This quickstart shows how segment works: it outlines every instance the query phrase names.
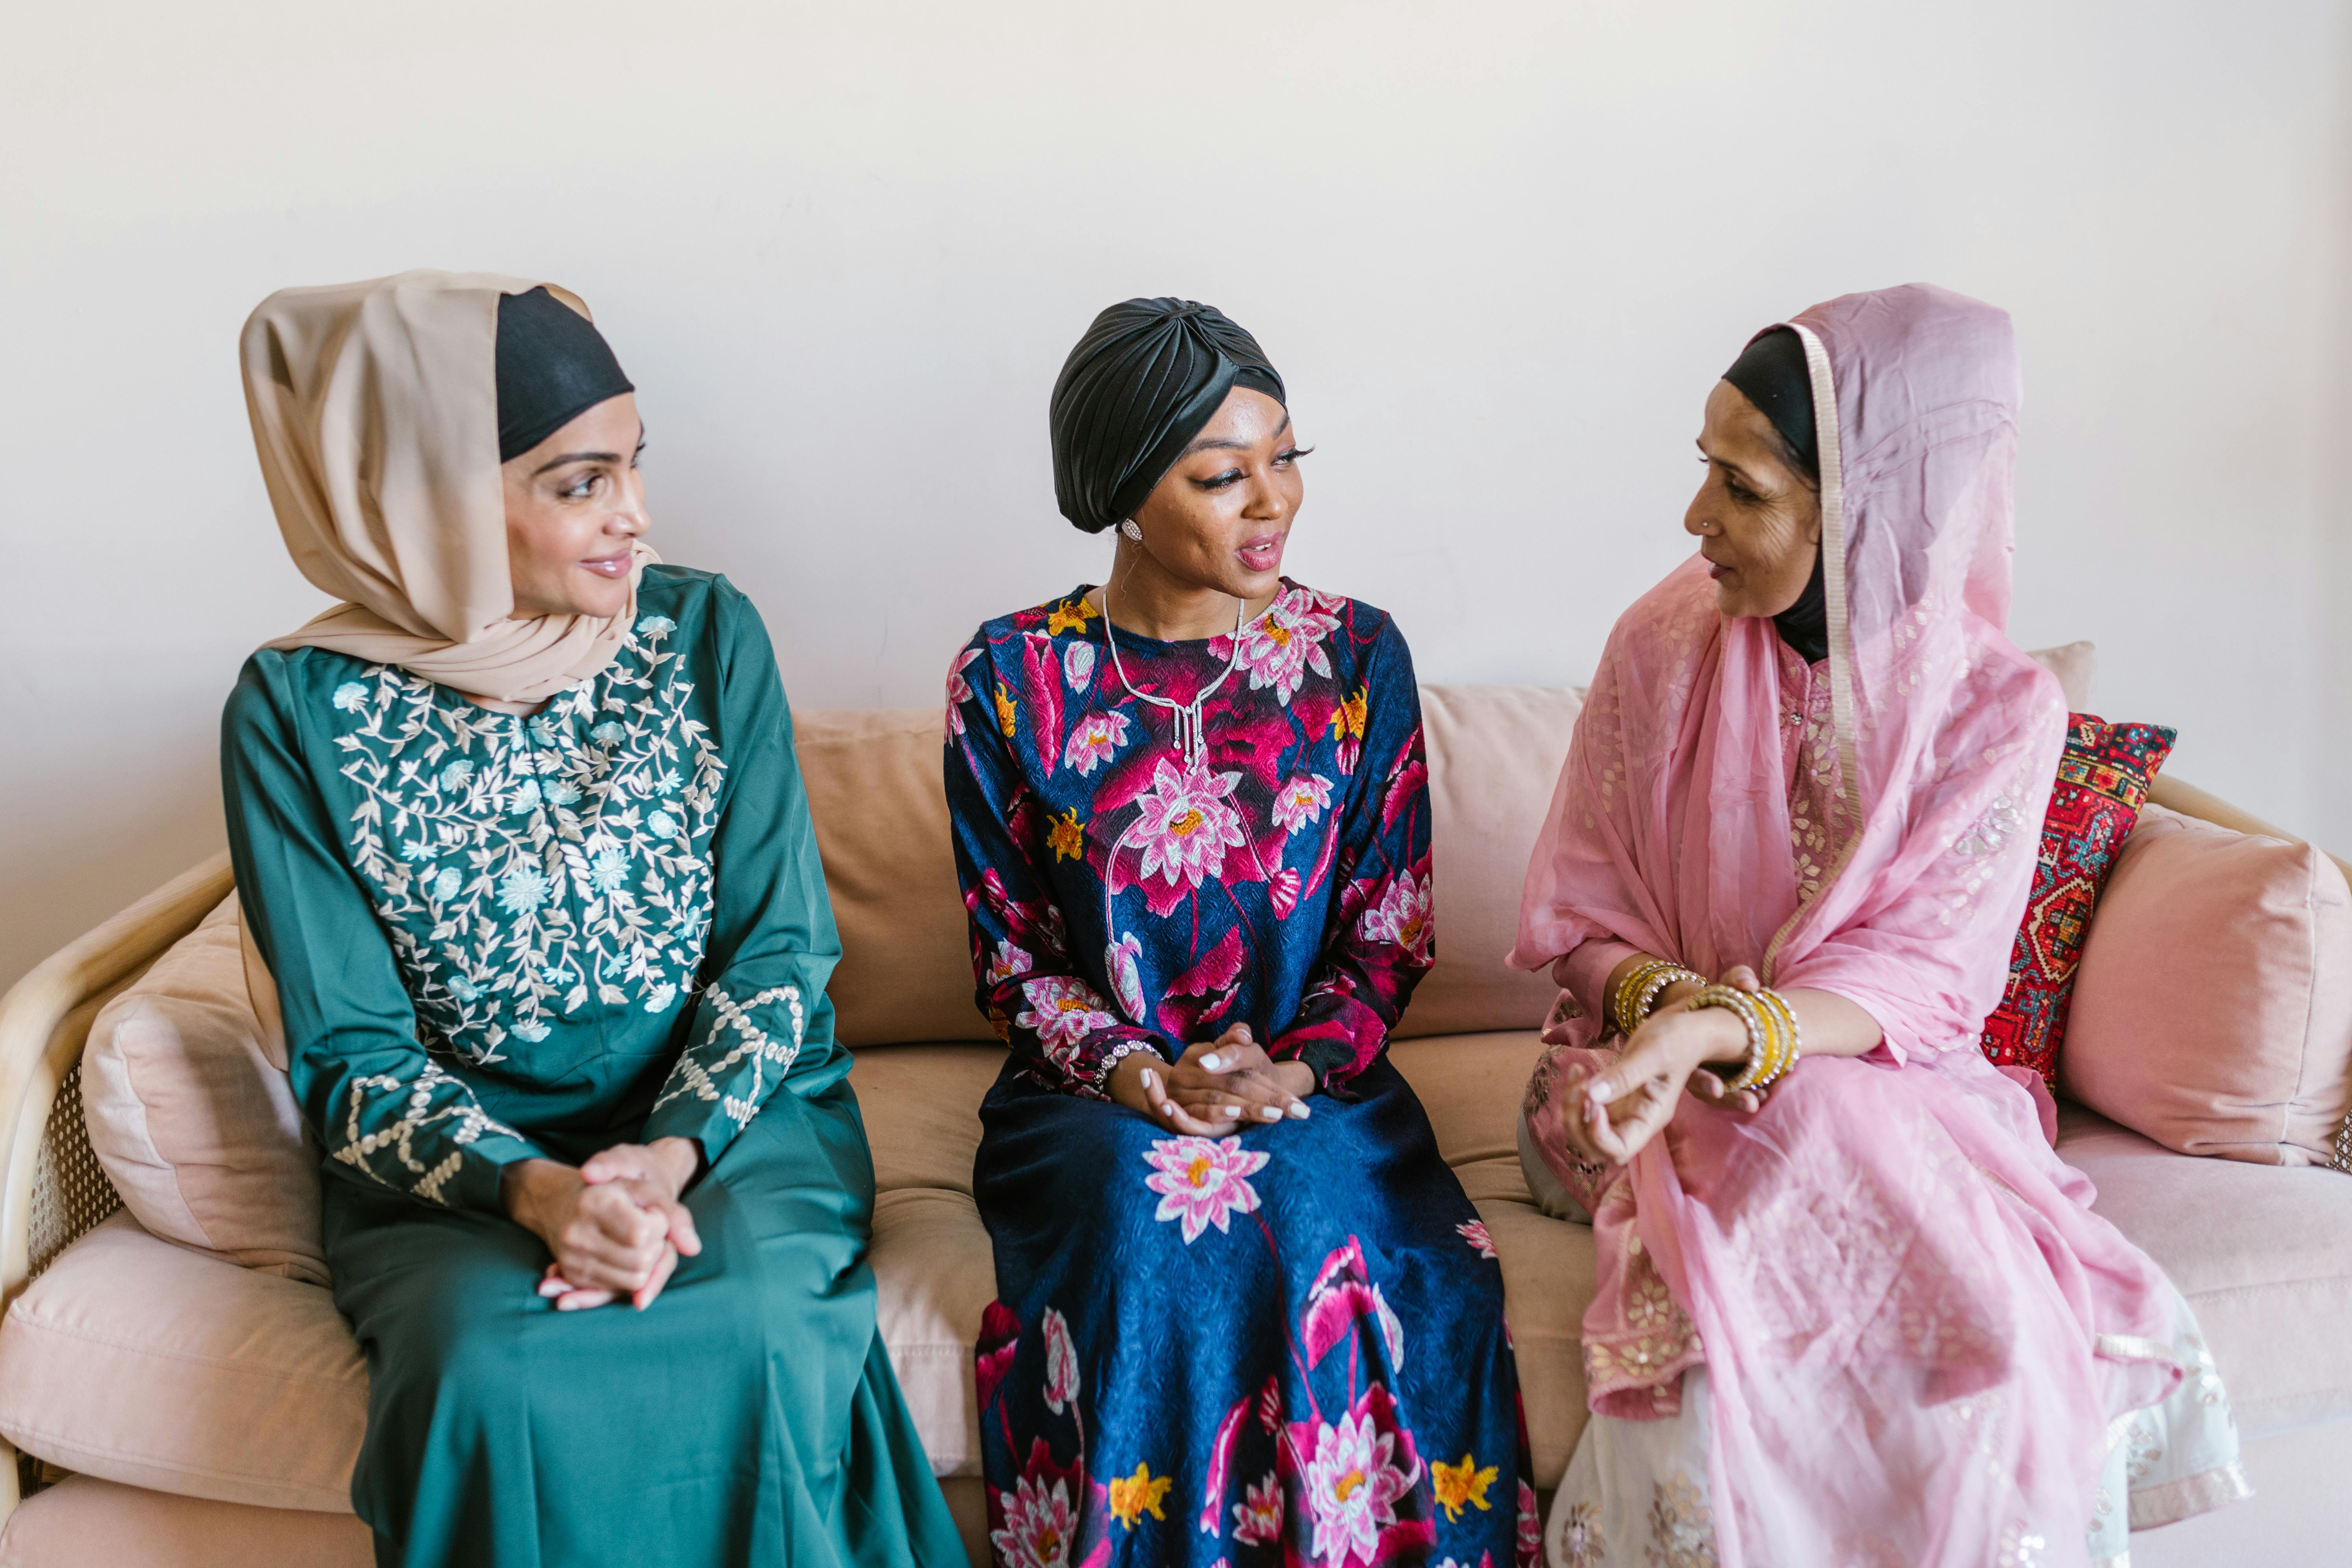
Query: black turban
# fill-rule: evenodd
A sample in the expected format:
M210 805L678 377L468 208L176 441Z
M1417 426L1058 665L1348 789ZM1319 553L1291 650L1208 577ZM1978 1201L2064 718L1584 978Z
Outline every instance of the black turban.
M1213 307L1174 298L1132 299L1102 310L1067 357L1053 391L1049 413L1058 509L1079 529L1097 533L1130 517L1237 384L1287 403L1283 384L1252 336Z
M1736 387L1766 416L1790 450L1805 477L1820 484L1819 452L1811 375L1803 343L1792 328L1775 327L1755 337L1722 378ZM1812 664L1828 656L1824 562L1818 547L1810 580L1797 602L1773 618L1782 641Z
M634 389L603 336L588 320L540 286L523 293L500 296L496 335L496 384L501 463L532 449L569 421L596 405Z

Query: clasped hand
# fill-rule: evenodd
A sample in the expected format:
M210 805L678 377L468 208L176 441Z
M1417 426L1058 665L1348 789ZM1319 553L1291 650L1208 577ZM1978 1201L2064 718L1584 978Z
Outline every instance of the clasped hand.
M1242 1122L1271 1123L1311 1115L1307 1098L1316 1087L1312 1068L1297 1061L1276 1062L1254 1040L1247 1024L1235 1024L1215 1041L1192 1045L1173 1068L1154 1054L1138 1051L1121 1058L1110 1077L1109 1092L1117 1102L1179 1132L1213 1138L1236 1131Z
M1670 1121L1685 1089L1702 1100L1727 1110L1751 1112L1761 1108L1762 1096L1752 1090L1729 1091L1722 1076L1701 1069L1706 1063L1743 1059L1748 1047L1747 1028L1737 1015L1720 1007L1695 1008L1689 1005L1698 987L1685 982L1673 988L1625 1044L1615 1061L1601 1070L1572 1068L1558 1083L1566 1141L1572 1154L1587 1161L1620 1165L1629 1162ZM1743 963L1726 972L1720 983L1751 993L1761 988L1757 972Z
M552 1255L537 1291L560 1311L604 1306L625 1296L640 1310L651 1304L669 1279L680 1256L694 1257L702 1249L691 1215L677 1197L698 1167L698 1151L690 1141L671 1136L648 1145L618 1144L599 1152L576 1168L550 1160L530 1160L509 1168L503 1186L509 1216L540 1237Z

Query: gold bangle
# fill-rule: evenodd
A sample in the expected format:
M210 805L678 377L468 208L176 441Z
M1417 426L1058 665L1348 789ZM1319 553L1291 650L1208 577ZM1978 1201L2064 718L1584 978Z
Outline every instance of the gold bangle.
M1766 988L1757 994L1769 1011L1776 1013L1781 1037L1780 1052L1769 1073L1760 1080L1767 1086L1786 1074L1801 1056L1801 1026L1785 997L1776 991Z
M1612 1001L1611 1014L1620 1034L1629 1037L1650 1016L1663 993L1685 980L1704 984L1704 977L1671 961L1646 958L1626 975Z
M1630 1035L1637 1025L1633 1015L1633 997L1653 976L1676 967L1666 961L1654 958L1645 958L1634 965L1618 984L1609 1000L1609 1017L1620 1034Z
M1748 1037L1748 1050L1738 1074L1726 1081L1726 1091L1740 1091L1755 1087L1771 1068L1778 1052L1776 1040L1777 1024L1752 994L1724 984L1706 984L1688 1002L1693 1010L1716 1006L1734 1013L1745 1025Z

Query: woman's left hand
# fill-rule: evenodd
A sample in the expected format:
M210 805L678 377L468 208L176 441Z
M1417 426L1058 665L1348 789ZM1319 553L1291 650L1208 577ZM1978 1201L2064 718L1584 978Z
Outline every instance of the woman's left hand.
M1753 1109L1752 1096L1726 1097L1715 1074L1698 1071L1706 1061L1738 1059L1747 1047L1746 1028L1737 1016L1720 1008L1696 1009L1679 1001L1654 1013L1631 1038L1615 1062L1587 1079L1572 1091L1581 1103L1561 1107L1574 1123L1572 1139L1611 1163L1626 1164L1671 1121L1685 1086L1710 1101L1728 1108Z
M667 1250L649 1280L631 1295L632 1305L642 1310L656 1298L675 1270L679 1256L696 1257L702 1247L691 1215L677 1198L700 1167L699 1149L691 1140L667 1136L648 1145L616 1143L591 1157L579 1169L580 1179L588 1185L623 1182L646 1209L661 1215L667 1227ZM575 1286L562 1278L559 1264L550 1263L538 1290L541 1297L553 1299L559 1310L571 1310L606 1305L618 1298L613 1290Z

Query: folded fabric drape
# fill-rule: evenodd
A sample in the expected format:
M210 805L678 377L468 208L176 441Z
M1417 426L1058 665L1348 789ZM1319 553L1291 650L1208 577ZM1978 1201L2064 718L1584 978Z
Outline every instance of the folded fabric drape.
M375 663L397 665L469 695L537 702L594 677L612 660L635 621L637 574L658 556L639 542L627 605L609 620L572 615L515 618L506 541L496 359L500 300L543 285L501 275L418 270L360 282L279 290L264 300L244 326L240 350L248 411L268 493L289 551L308 581L344 601L266 647L323 647ZM576 296L545 286L584 317Z

